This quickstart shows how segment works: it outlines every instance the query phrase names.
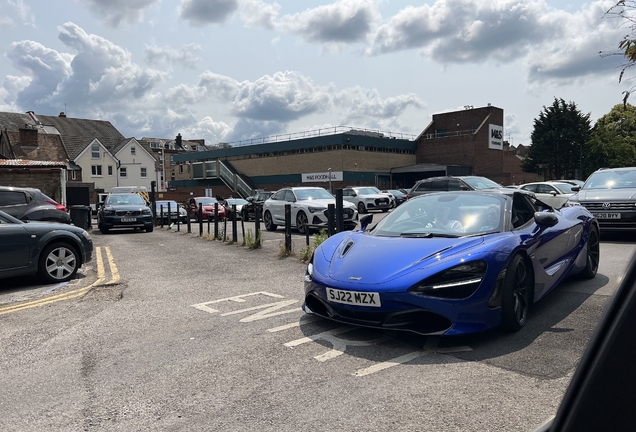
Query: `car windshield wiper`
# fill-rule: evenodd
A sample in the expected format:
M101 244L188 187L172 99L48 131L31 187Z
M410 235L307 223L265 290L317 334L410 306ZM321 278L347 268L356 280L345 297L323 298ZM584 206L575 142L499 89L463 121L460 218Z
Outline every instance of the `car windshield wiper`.
M443 233L425 232L403 232L405 233L400 233L400 237L411 238L430 238L434 237L451 238L457 238L459 235Z

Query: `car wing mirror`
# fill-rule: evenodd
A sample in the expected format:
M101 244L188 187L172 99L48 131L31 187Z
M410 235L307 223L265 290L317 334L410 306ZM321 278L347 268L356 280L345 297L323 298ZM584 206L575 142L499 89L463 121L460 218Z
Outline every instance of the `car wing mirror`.
M579 186L574 186L570 189L574 192L577 192L581 190L581 187Z
M558 218L555 213L549 212L535 212L534 215L535 222L542 227L550 227L555 226L558 222Z
M369 224L371 224L373 220L373 214L367 214L360 218L361 230L361 231L365 231Z
M550 191L550 195L555 196L557 195L556 191Z

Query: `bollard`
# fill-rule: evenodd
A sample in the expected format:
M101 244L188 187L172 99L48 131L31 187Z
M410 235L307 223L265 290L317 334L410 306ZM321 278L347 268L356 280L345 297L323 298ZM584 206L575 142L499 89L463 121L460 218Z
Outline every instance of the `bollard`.
M285 249L287 254L291 254L292 247L291 226L291 204L285 204L285 208L284 212L285 214Z
M218 239L219 234L218 229L218 210L219 204L217 201L214 206L214 238L217 239Z
M191 233L191 220L189 212L188 211L187 224L187 233Z
M231 208L232 208L232 242L235 243L238 241L237 234L238 234L237 225L236 205L234 203Z
M223 234L224 234L222 242L223 240L223 242L227 241L227 219L228 221L227 214L224 218L223 223L224 221Z
M198 212L199 233L199 236L202 237L203 235L203 214L202 203L199 203Z
M258 207L255 203L255 238L259 243L259 247L261 246L260 227L260 217L258 209Z
M171 227L171 214L172 216L171 208L171 204L169 201L167 204L168 210L167 221L168 229L172 228ZM162 222L162 226L163 228L163 224ZM162 208L163 210L163 205ZM163 216L162 219L163 221Z
M335 205L333 204L328 204L327 217L328 215L328 236L330 237L334 235L335 222L334 218L335 214Z
M163 211L163 206L161 206L160 209L160 225L162 229L164 226L163 218L164 220Z
M177 205L177 230L179 233L180 229L180 218L181 220L179 205Z
M343 206L343 189L337 189L336 194L336 232L344 232Z
M210 233L210 225L212 217L212 214L208 214L207 223L207 234L209 237Z

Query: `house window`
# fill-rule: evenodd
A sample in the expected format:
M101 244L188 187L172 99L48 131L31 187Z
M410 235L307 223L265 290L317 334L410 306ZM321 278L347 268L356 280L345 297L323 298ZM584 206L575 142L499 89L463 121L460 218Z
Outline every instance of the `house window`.
M171 166L176 164L173 158L174 156L175 155L171 155L170 158L170 164Z
M102 176L102 166L100 165L93 165L92 164L91 169L92 176Z
M110 164L107 168L107 172L109 176L112 176L113 174L113 166L111 165Z
M76 180L77 178L76 171L72 170L74 171L71 171L71 178L72 180Z
M130 152L131 150L131 155L136 155L136 147L132 146L131 145Z
M172 171L171 174L171 180L174 181L175 181L176 177L176 175L174 171Z
M179 164L179 173L183 173L183 164Z
M147 178L147 168L143 167L141 167L141 173L140 171L141 178Z
M94 159L100 159L100 150L99 145L92 145L91 148L91 157Z
M127 167L121 167L120 170L120 177L125 178L127 177Z

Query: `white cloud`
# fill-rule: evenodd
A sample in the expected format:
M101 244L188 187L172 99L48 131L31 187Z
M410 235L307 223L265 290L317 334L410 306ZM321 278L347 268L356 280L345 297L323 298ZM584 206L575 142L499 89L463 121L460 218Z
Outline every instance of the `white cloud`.
M24 0L0 0L0 25L0 31L6 28L13 27L19 25L28 25L32 26L34 23L33 15L30 6L24 3Z
M242 0L240 14L242 20L246 27L273 29L275 26L277 17L281 6L277 2L271 3L266 3L261 0Z
M299 13L282 16L278 27L293 34L299 35L304 41L331 44L349 44L363 42L370 33L375 24L381 17L373 0L340 0L333 4L321 6Z
M238 0L182 0L178 10L180 18L189 21L192 26L204 26L210 24L219 24L224 22L229 19L232 14L238 9Z
M144 10L149 8L156 4L160 4L161 0L77 0L82 3L100 19L106 24L113 27L118 27L124 21L133 24L140 22L142 20Z
M186 68L192 69L196 68L198 62L201 60L198 55L201 51L200 45L193 43L191 44L183 45L180 50L175 49L168 47L160 47L152 45L146 45L145 49L146 55L146 61L150 64L158 64L164 62L166 62L174 66L180 66Z

